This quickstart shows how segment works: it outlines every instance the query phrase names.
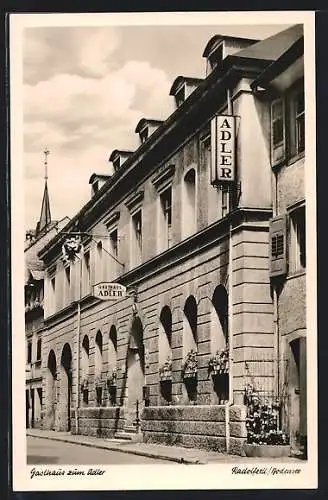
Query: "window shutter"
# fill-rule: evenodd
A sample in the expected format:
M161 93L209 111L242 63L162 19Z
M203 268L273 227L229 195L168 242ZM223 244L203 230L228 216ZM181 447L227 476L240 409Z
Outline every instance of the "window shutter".
M284 102L281 98L275 100L271 102L271 166L274 167L284 161L285 157L285 115Z
M272 219L270 223L270 250L269 248L270 256L270 276L275 277L285 275L287 272L287 249L286 226L286 216L279 216Z

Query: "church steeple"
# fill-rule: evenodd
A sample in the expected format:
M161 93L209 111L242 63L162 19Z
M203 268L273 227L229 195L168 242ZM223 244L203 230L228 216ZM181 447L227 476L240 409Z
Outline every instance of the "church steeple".
M39 234L50 224L51 220L50 204L49 197L47 181L48 181L48 156L50 152L46 147L43 153L44 153L45 181L44 191L41 209L40 218L37 224L36 231L36 236Z

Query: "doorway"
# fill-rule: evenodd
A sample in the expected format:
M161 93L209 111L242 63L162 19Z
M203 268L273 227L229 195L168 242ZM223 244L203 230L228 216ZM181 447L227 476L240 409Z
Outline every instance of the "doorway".
M289 413L290 417L289 421L290 433L290 438L292 449L299 450L306 454L307 417L306 376L306 337L302 337L294 340L289 345L289 403Z
M136 419L136 414L137 402L138 400L139 412L139 418L144 404L143 398L144 376L144 355L143 332L143 327L140 318L138 317L133 320L130 334L130 338L127 357L127 368L128 372L127 411L126 426L132 426Z
M61 392L60 390L62 403L61 408L61 417L60 430L67 431L71 431L71 410L72 388L72 353L69 344L65 344L62 352L61 361L61 379L60 384Z
M46 382L47 386L47 403L46 422L46 426L48 429L55 430L56 418L56 407L57 399L56 390L57 368L56 356L53 350L51 350L48 357L47 374L47 378Z

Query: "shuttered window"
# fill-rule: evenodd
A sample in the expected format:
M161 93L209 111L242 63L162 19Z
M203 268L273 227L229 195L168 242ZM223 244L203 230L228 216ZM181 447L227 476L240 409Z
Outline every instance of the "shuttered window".
M287 263L286 240L286 216L279 216L271 220L270 227L270 273L271 277L275 277L285 275L287 272Z
M273 167L277 165L283 161L285 157L285 117L284 102L282 98L275 100L271 103L271 163Z

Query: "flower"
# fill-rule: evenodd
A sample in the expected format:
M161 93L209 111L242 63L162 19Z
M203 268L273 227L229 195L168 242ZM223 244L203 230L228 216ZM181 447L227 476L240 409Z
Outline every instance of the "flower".
M248 385L245 390L244 400L247 407L246 430L247 428L247 440L249 443L260 444L269 444L282 445L290 443L288 437L279 427L279 415L281 403L277 398L272 404L267 399L262 402L255 388L250 385Z
M103 387L103 380L101 375L97 375L96 377L95 375L94 383L96 388L99 389Z
M114 386L116 385L117 377L117 371L114 367L112 371L107 373L107 384L110 386Z
M86 391L88 388L89 380L88 382L88 377L86 376L82 379L81 384L81 391Z
M193 350L189 351L184 362L182 370L184 377L187 374L197 375L197 351Z
M220 350L217 351L215 355L210 358L209 363L209 370L214 372L215 373L225 373L228 371L229 367L229 349L228 344L224 349Z

